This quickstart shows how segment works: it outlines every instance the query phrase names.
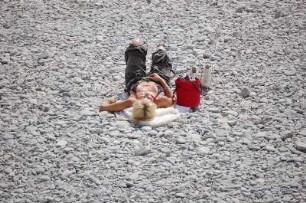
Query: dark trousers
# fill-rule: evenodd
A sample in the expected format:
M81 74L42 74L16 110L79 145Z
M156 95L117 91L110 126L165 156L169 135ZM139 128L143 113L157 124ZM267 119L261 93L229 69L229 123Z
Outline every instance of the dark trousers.
M125 54L126 69L125 72L125 84L126 88L125 91L129 92L131 88L131 86L137 82L138 81L147 76L146 71L146 62L147 48L144 46L138 46L136 47L132 45L131 45L126 49ZM153 53L152 56L152 62L151 69L148 74L156 73L158 74L169 84L170 79L168 71L172 69L172 65L168 56L165 50L158 49L158 50Z

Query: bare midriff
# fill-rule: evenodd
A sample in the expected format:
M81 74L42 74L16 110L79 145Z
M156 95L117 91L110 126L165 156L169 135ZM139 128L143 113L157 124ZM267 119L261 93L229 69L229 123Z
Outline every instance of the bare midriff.
M156 83L151 81L145 81L140 83L139 83L136 89L136 97L139 99L143 98L147 98L152 100L156 97L158 93L158 89Z

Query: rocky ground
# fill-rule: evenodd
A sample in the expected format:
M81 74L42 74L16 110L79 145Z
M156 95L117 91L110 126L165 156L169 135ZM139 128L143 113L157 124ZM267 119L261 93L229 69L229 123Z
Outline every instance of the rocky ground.
M183 0L112 1L108 0L20 0L0 0L0 201L1 202L42 202L47 203L62 202L258 202L306 202L306 81L306 2L298 0L259 0L253 1L223 0L219 1ZM124 119L105 112L99 113L97 109L101 98L118 93L122 90L125 64L123 56L128 40L135 37L143 38L149 44L148 65L150 64L150 54L161 40L166 42L176 70L184 70L192 64L209 63L213 68L212 90L204 97L198 112L183 114L180 119L167 125L155 128L147 127L135 127Z

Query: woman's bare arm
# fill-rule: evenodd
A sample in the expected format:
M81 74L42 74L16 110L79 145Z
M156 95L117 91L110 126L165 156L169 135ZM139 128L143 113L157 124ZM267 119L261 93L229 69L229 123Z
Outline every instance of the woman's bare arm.
M158 96L154 101L154 103L158 106L156 107L163 108L169 107L173 105L173 101L172 98L171 98L164 96Z
M154 73L150 75L147 77L159 83L160 83L160 84L162 87L164 91L165 95L166 97L167 95L167 97L172 99L173 97L173 92L168 85L165 80L158 75L159 74Z
M103 111L116 112L124 110L124 109L132 106L135 101L136 100L132 97L129 97L128 99L115 102L116 103L103 104L100 106L99 107L99 111Z
M173 95L173 92L168 85L165 80L161 78L161 80L159 82L161 85L163 89L165 94L167 97L172 99Z

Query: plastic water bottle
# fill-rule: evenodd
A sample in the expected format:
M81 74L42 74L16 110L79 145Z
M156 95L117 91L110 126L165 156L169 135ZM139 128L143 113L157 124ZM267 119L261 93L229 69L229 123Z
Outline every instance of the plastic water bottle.
M195 80L197 71L197 68L196 67L192 67L190 71L189 78L191 81Z
M210 67L209 65L205 65L205 67L202 71L201 76L201 83L202 87L206 88L210 88L211 82L211 72Z

